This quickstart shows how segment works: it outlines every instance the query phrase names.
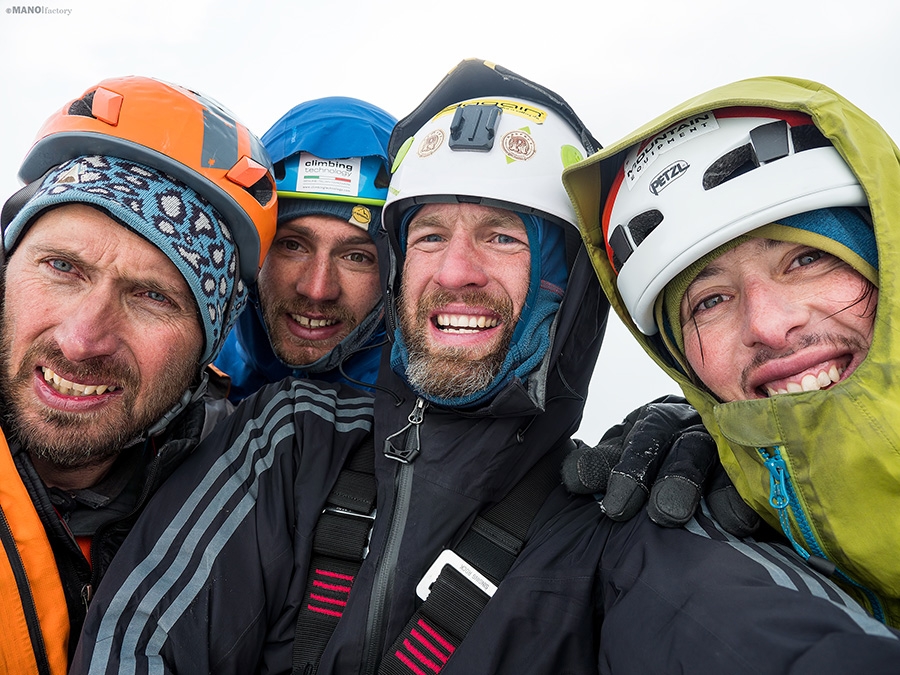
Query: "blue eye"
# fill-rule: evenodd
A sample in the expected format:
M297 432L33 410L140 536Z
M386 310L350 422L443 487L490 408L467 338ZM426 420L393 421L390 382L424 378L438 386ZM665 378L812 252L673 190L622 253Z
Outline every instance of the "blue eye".
M697 305L698 309L710 309L724 301L724 297L721 295L717 295L709 297L703 300Z
M805 266L810 264L822 258L824 254L822 251L816 250L812 250L804 253L796 258L796 262L801 266Z
M47 261L54 269L58 271L67 273L73 271L74 268L72 264L67 261L58 259L54 259Z
M146 296L156 302L164 303L168 302L168 298L164 295L158 292L152 291L147 291Z

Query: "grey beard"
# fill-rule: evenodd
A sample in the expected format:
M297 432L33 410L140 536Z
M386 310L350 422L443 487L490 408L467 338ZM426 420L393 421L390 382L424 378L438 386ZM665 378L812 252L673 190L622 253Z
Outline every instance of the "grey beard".
M410 350L406 374L409 383L413 388L430 397L446 399L464 397L477 393L487 388L498 374L503 361L501 357L505 356L505 350L498 353L493 353L481 360L474 361L467 358L464 351L457 355L440 357L417 351Z

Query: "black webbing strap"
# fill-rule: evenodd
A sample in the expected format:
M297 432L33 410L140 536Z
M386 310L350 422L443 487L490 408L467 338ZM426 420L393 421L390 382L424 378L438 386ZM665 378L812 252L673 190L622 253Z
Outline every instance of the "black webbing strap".
M409 675L423 673L439 673L466 635L490 597L478 584L449 564L445 564L432 585L427 598L407 624L382 661L378 675ZM526 474L504 499L476 518L453 552L496 585L503 579L523 547L529 527L538 511L554 488L560 485L560 467L563 456L570 451L572 444L568 439L548 454Z
M374 516L376 489L374 470L374 447L371 435L365 443L354 451L341 471L316 526L309 572L305 593L296 624L293 648L293 675L315 675L321 656L341 616L354 581L365 556Z

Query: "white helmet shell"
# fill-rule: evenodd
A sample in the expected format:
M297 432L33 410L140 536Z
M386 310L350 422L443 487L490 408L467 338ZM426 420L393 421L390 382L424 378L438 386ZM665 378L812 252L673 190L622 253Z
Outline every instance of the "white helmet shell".
M536 103L512 97L468 99L447 107L433 117L404 143L397 155L383 217L386 226L392 226L411 205L424 203L470 201L522 212L532 212L560 223L577 224L576 215L561 180L563 168L583 159L586 151L576 130L558 114Z
M734 238L779 219L819 208L868 205L865 194L845 160L805 114L758 108L731 108L696 114L669 127L628 150L608 197L601 220L608 255L618 273L617 286L625 305L638 328L649 336L659 331L654 318L654 304L667 283L702 256Z

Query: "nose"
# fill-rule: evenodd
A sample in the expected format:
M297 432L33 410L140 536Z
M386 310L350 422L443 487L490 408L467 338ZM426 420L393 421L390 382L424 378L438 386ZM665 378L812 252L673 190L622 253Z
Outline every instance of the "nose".
M54 332L54 338L68 361L77 362L93 358L114 355L122 343L122 326L124 309L117 301L117 296L108 288L95 286L59 308L61 318Z
M785 285L762 279L746 280L743 291L743 301L744 319L742 331L742 341L747 346L764 345L773 349L788 348L795 332L807 325L810 319L810 310L802 300L794 297Z
M326 256L316 256L307 270L299 275L296 290L299 295L304 296L314 301L326 301L335 300L342 294L336 267L333 260Z
M459 289L468 286L485 287L490 279L476 247L469 238L461 234L457 234L449 240L440 257L434 276L435 282L442 287L450 289Z

